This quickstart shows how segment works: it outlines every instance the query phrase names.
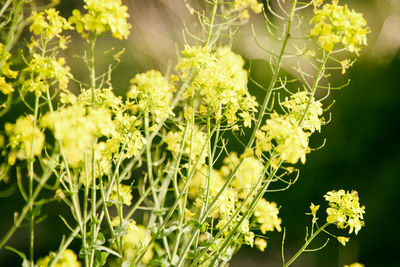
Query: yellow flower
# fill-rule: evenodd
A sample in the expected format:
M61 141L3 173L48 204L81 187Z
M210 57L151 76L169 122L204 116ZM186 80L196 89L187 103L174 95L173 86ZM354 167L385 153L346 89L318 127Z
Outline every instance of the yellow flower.
M314 223L316 222L318 218L317 219L316 214L320 206L321 205L314 205L312 202L310 206L311 214L313 217L312 222Z
M9 164L12 165L15 163L15 159L28 159L31 155L35 156L40 155L44 144L45 136L38 127L33 125L34 119L32 115L26 116L27 117L22 116L18 118L15 124L7 123L5 125L5 129L6 133L9 137L9 142L8 146L11 147L11 151L9 155Z
M284 102L282 102L282 106L288 109L288 113L287 116L291 118L295 122L299 122L302 118L301 126L304 130L308 130L312 133L316 131L320 132L323 121L320 117L323 113L322 104L320 101L316 101L314 97L309 95L307 91L303 91L291 95L289 99L286 97Z
M205 157L207 156L208 146L206 146L207 139L207 135L197 126L189 125L189 128L186 133L185 141L182 152L185 157L190 157L191 162L196 162L199 157L200 159L200 164L197 166L200 166L205 163ZM172 131L168 132L168 133L164 139L164 141L167 145L167 150L171 151L174 155L178 155L182 140L184 132L183 128L182 130L176 132Z
M370 32L370 28L366 26L366 22L362 14L348 9L347 5L342 6L338 4L338 0L334 0L331 4L324 4L321 9L314 8L314 17L311 19L310 24L314 23L315 25L311 32L311 36L318 37L318 44L326 51L331 52L336 44L339 43L343 44L348 51L358 54L362 47L367 45L366 34ZM317 4L319 4L318 0Z
M358 194L356 191L346 192L344 190L334 191L334 190L327 193L324 197L328 201L330 206L327 210L327 222L335 224L339 228L344 229L349 227L349 232L350 234L354 231L356 235L360 229L364 226L363 215L365 212L365 206L360 206L359 201Z
M340 63L342 70L342 72L340 73L345 74L346 70L347 69L352 66L353 62L352 62L348 59L344 59L346 60L342 60Z
M283 117L275 113L271 115L271 119L267 120L265 125L261 127L261 130L266 132L266 134L260 133L257 135L262 138L257 138L256 143L256 148L257 154L272 148L272 141L276 142L275 150L279 153L281 160L294 164L300 159L302 163L305 163L305 155L310 152L308 145L308 141L309 133L304 132L298 124L289 117L283 115Z
M349 265L345 265L342 267L365 267L363 264L356 262L357 263L353 263Z
M254 97L250 95L247 89L247 71L243 69L244 61L240 55L233 53L229 47L220 47L214 52L206 47L192 47L186 46L176 68L181 72L182 80L188 79L192 79L192 83L188 86L183 94L184 99L196 98L200 101L199 106L202 107L199 111L200 115L204 115L206 111L209 115L216 120L225 119L229 125L235 124L239 120L237 115L240 115L244 120L246 127L249 127L256 111L257 103Z
M254 244L255 244L258 249L262 252L264 251L267 246L267 241L265 239L257 237L255 240Z
M126 234L122 238L123 244L122 249L123 247L124 254L123 260L128 262L129 264L133 264L133 261L138 252L145 247L152 238L150 234L146 233L146 228L142 225L137 225L133 219L128 225L126 230ZM154 254L153 249L151 244L145 253L141 261L146 264L152 259Z
M42 12L35 14L31 17L32 23L29 29L36 35L44 34L48 41L49 40L56 36L59 38L61 37L60 35L63 30L74 29L71 25L66 19L59 15L59 11L55 10L53 7Z
M281 227L280 225L282 221L278 216L279 212L279 209L277 208L277 204L273 202L269 202L262 198L257 204L256 209L255 207L254 215L257 223L261 224L260 227L261 232L264 234L268 231L274 231L275 228L279 233L281 231Z
M84 31L94 32L97 35L110 31L115 38L122 39L127 39L131 25L126 21L129 16L126 5L122 5L121 0L84 0L85 4L84 7L87 11L87 13L83 14L78 10L73 10L72 15L69 19L70 24L75 24L77 32L82 34L82 36L86 38L88 34Z
M235 9L240 10L239 12L239 16L241 19L245 19L249 18L249 13L247 9L245 8L249 8L256 14L261 13L263 9L263 4L258 2L257 0L235 0L233 4L233 5Z
M150 70L145 73L136 75L130 82L132 86L130 90L127 94L127 97L135 100L135 104L131 107L137 112L150 111L156 122L159 123L164 119L172 115L174 115L172 111L171 104L173 96L174 88L160 72L154 70Z
M338 236L337 238L338 242L342 244L344 247L346 244L349 240L349 238L342 236Z
M11 57L11 55L8 51L6 54L4 50L4 46L1 42L0 44L0 59L2 60L0 63L2 64L0 67L0 74L5 76L9 78L15 79L17 77L18 73L18 71L11 70L10 67L11 63L8 61Z
M59 88L65 91L67 89L69 81L72 77L72 74L70 73L70 69L66 64L64 57L59 57L58 59L50 57L45 57L38 54L34 54L31 60L28 65L23 71L28 74L30 78L24 81L22 88L23 91L35 92L36 95L40 95L45 92L50 85L52 81L58 82Z
M122 204L129 206L133 203L132 202L133 197L131 191L131 186L121 184L119 190L120 195ZM115 201L120 202L119 197L117 193L117 187L118 186L114 185L113 190L110 196L110 200L114 200Z
M206 190L206 183L208 170L208 166L201 166L196 172L191 179L189 185L188 194L189 198L194 199L198 197L202 198ZM213 197L217 194L225 182L219 172L212 168L211 171L209 181L210 182L209 187L210 196Z
M41 121L41 125L49 128L53 131L55 138L61 142L67 159L70 164L75 168L84 158L84 153L92 147L94 137L109 136L115 131L115 127L112 121L110 112L106 109L87 109L82 105L77 104L59 109L53 113L48 113L44 115Z
M0 90L3 94L7 95L13 92L14 92L14 90L12 86L6 82L5 78L4 77L0 77Z
M255 186L258 180L261 179L263 169L263 165L259 160L254 157L245 157L242 162L231 184L231 186L237 190L239 194L239 198L245 198ZM220 171L223 177L228 177L230 173L234 170L236 166L239 162L239 158L235 152L231 152L228 157L224 158L224 166L222 166Z
M78 260L76 255L72 250L68 249L65 249L60 258L53 266L56 267L79 267L82 265L81 264ZM50 256L47 256L43 258L38 260L36 265L38 266L36 267L48 267L50 262Z

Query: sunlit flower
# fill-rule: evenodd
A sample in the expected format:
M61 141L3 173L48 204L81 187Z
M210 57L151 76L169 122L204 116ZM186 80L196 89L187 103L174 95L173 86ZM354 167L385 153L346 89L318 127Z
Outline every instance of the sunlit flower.
M122 5L121 0L84 0L85 4L84 7L87 11L87 13L83 14L78 10L73 10L72 15L69 19L69 23L75 24L76 29L83 37L87 37L89 35L85 31L93 32L99 35L108 31L110 31L115 38L122 39L127 39L131 25L126 21L129 16L126 5Z
M40 155L43 148L45 137L38 126L34 126L34 119L32 115L27 116L22 116L18 118L15 124L7 123L5 125L5 129L6 133L9 137L9 143L8 145L11 149L8 160L10 165L14 164L16 159L28 159L31 155L35 156Z
M263 238L261 238L257 237L256 239L255 237L255 241L254 243L258 249L262 252L264 251L267 246L267 241Z
M119 187L119 196L118 193L118 189L116 184L113 188L113 190L110 196L110 200L113 200L119 202L121 201L122 204L129 206L133 203L132 202L133 197L131 191L132 191L131 186L122 184L120 184Z
M60 259L58 259L56 263L51 266L58 267L79 267L82 265L81 264L78 260L77 256L72 250L68 249L66 249L61 255ZM51 258L50 256L45 256L47 257L42 258L37 261L37 267L48 267L50 262Z
M342 6L338 4L338 0L333 0L331 4L324 4L321 9L315 8L314 11L314 16L310 22L315 24L313 29L311 31L311 36L314 36L318 38L318 44L326 51L331 52L337 43L342 43L348 51L358 54L362 47L367 45L367 41L366 34L370 32L370 29L366 26L366 22L362 14L348 9L347 5Z
M244 119L246 127L250 127L257 105L255 98L248 93L247 86L247 72L243 69L244 61L240 55L233 53L229 47L218 47L215 52L206 47L190 47L188 45L182 53L182 57L179 60L177 68L181 73L182 79L192 79L192 83L188 86L183 95L186 100L195 97L200 100L199 107L203 107L199 115L203 115L204 111L208 111L212 118L218 120L225 118L228 124L235 124L239 119L237 115L239 115Z
M136 75L130 82L133 85L126 95L134 101L132 108L137 112L149 111L153 116L156 122L158 123L169 116L173 115L171 104L174 88L160 72L154 70L150 70L145 73Z
M365 212L365 206L360 206L359 201L358 194L356 191L346 192L344 190L334 191L334 190L327 193L324 197L328 201L330 206L327 210L328 217L326 222L335 224L339 228L344 229L349 227L349 232L350 234L354 231L356 235L360 229L364 226L363 215Z
M280 225L282 221L278 216L279 212L279 209L277 208L277 204L273 202L269 202L262 198L257 204L257 205L254 212L255 220L256 222L260 224L260 229L263 234L264 234L268 231L274 231L275 228L279 233L281 231L281 227Z
M29 29L33 34L38 35L44 34L48 41L49 40L56 36L59 38L63 30L74 29L71 25L66 19L59 15L59 11L55 10L53 7L42 12L35 14L31 17L32 23Z

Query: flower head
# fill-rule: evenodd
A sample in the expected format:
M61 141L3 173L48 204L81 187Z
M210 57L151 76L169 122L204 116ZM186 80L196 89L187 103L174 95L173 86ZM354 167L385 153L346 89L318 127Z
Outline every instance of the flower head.
M87 33L85 31L93 32L97 35L110 31L115 38L122 39L127 39L131 25L126 21L129 16L126 5L122 5L121 0L84 0L85 4L84 8L87 10L87 14L83 14L78 10L73 10L72 17L69 18L69 22L75 25L78 32L82 34L83 37L87 37Z
M242 19L248 19L250 16L248 11L247 8L249 8L256 14L261 13L263 9L263 4L258 2L257 0L235 0L233 4L235 9L241 10L239 12L239 17Z
M41 12L33 15L31 19L33 21L30 27L30 31L36 35L44 34L47 40L49 40L56 36L59 38L63 30L73 29L72 25L64 18L58 14L60 12L53 8L51 8Z
M7 123L5 125L5 129L6 133L9 137L9 147L11 147L11 152L9 155L9 164L12 165L14 164L16 159L28 159L31 155L35 156L40 155L43 148L45 137L38 126L34 126L34 119L32 115L28 116L22 116L18 118L15 124Z
M57 267L79 267L82 265L81 264L78 260L77 256L72 250L68 249L66 249L61 255L60 259L52 266ZM42 258L37 261L37 267L48 267L51 259L50 256L45 256L47 257Z
M130 90L127 94L128 98L134 99L134 103L132 103L132 108L138 111L142 111L147 110L152 114L156 122L158 123L169 116L173 115L171 106L171 102L173 97L174 88L163 75L159 72L154 70L150 70L145 73L141 74L137 74L130 82L132 86Z
M338 4L338 0L333 0L331 4L324 4L321 9L315 8L314 11L314 16L309 23L315 23L314 27L311 31L311 36L318 37L318 44L326 51L331 52L336 44L339 43L343 44L348 51L358 54L362 47L367 45L366 34L370 32L370 28L366 26L366 22L361 13L358 13L353 10L348 9L347 5L342 6Z
M146 228L142 225L138 225L133 219L127 226L126 230L126 234L122 236L123 244L122 248L124 252L124 261L129 262L127 263L133 264L136 256L141 250L145 248L146 244L152 239L151 235L146 233ZM154 254L152 244L146 251L142 259L142 263L147 263L152 259Z
M260 229L263 234L264 234L268 231L274 231L274 228L275 229L280 232L281 231L281 227L280 225L282 221L278 216L279 212L279 209L277 208L277 204L273 202L269 202L262 198L257 204L254 214L256 222L260 224Z
M349 265L345 265L342 267L365 267L363 264L356 262L357 263L353 263Z
M4 48L4 46L1 42L0 44L0 57L1 61L0 62L2 65L0 65L0 75L3 75L9 78L15 79L17 77L18 73L18 71L11 70L10 66L11 64L11 62L9 62L10 57L11 59L11 55L10 53L5 51Z
M265 239L257 237L255 240L254 244L255 244L258 249L262 252L264 251L267 246L267 241Z
M326 222L336 224L338 228L344 229L349 227L349 233L355 232L356 235L360 229L364 226L363 215L365 212L365 206L360 206L359 202L358 193L355 191L347 192L343 190L335 191L334 190L327 193L324 197L328 201L330 206L327 210L328 217Z
M24 81L22 86L22 90L25 91L33 92L37 95L40 95L45 92L52 81L57 82L60 89L66 91L68 86L69 81L72 77L69 66L66 66L65 58L59 57L58 59L37 54L34 54L31 60L28 65L24 70L25 73L29 74L30 78Z
M183 95L186 100L195 97L200 101L199 105L200 115L205 112L211 114L212 118L219 120L223 118L231 125L236 123L239 119L237 115L239 115L244 119L246 127L250 127L257 105L255 98L251 96L247 89L247 72L243 69L244 61L240 55L233 53L229 47L218 47L215 52L206 47L190 47L188 45L182 53L182 56L179 60L177 67L181 74L182 79L192 79L192 83L188 86Z

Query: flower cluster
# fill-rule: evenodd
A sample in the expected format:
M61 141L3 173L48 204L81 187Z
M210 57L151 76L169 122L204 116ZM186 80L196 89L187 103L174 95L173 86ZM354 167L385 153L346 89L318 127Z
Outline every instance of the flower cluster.
M312 133L321 130L321 125L324 121L319 117L323 114L322 103L319 101L315 101L315 98L313 96L309 96L308 92L303 91L294 94L289 97L291 98L286 97L282 105L284 107L288 110L287 117L294 122L300 122L303 129L308 131Z
M206 144L207 140L207 136L198 126L188 125L188 129L186 130L185 141L183 147L182 154L194 163L199 159L199 166L204 165L206 155L208 154L208 150ZM180 131L170 131L163 140L167 145L167 150L171 151L174 155L178 155L180 149L181 143L183 139L185 130L181 127Z
M315 101L313 96L310 97L307 92L299 92L291 96L281 103L282 107L287 108L287 113L280 115L274 112L261 129L256 135L256 153L268 152L273 149L279 154L279 158L284 161L295 165L300 158L302 163L305 163L305 155L311 151L308 145L308 141L310 134L317 130L320 131L322 120L319 116L323 114L322 105L319 101Z
M27 67L23 70L25 74L27 74L29 78L25 80L22 86L22 91L34 92L36 95L40 95L46 91L48 87L58 82L59 88L62 90L67 90L68 83L72 77L69 66L64 65L66 64L64 57L60 57L56 59L52 57L43 56L38 54L34 54L32 58Z
M32 23L29 29L33 34L38 35L44 35L48 41L54 37L62 38L60 34L61 34L63 30L73 29L72 25L64 18L58 14L60 12L53 8L49 8L42 12L35 14L31 17Z
M130 90L127 94L127 97L134 100L132 104L132 108L135 112L141 112L148 110L152 115L157 123L158 123L169 116L173 115L171 104L174 88L160 72L154 70L150 70L145 73L136 75L130 82L132 85Z
M245 157L236 173L231 185L238 193L238 198L245 198L256 185L258 180L262 178L263 165L259 160L253 157ZM239 162L239 158L235 152L231 152L228 157L224 158L224 166L222 166L220 172L224 177L228 177L231 172L236 166ZM261 185L261 183L258 184Z
M53 131L55 138L61 142L67 159L70 165L77 166L84 158L84 156L92 146L94 137L110 136L112 131L114 131L114 126L112 122L110 113L105 109L87 109L82 105L74 105L59 109L53 113L48 113L41 119L41 126L50 128Z
M349 265L345 265L342 267L365 267L365 265L357 262L353 263Z
M233 4L235 9L237 9L241 10L239 13L239 17L242 19L248 19L250 16L248 11L249 10L245 9L249 7L255 14L261 13L263 9L263 4L258 2L257 0L235 0Z
M5 125L5 129L6 133L9 137L9 142L8 146L11 148L11 152L8 155L8 163L13 166L16 160L17 159L28 159L31 155L35 156L40 155L43 148L45 137L38 126L34 126L34 119L32 115L27 116L23 116L18 118L15 124L7 123Z
M106 137L106 139L98 142L95 146L96 158L102 165L100 174L110 169L110 160L120 152L121 145L127 140L124 152L124 158L136 155L146 141L136 127L142 123L129 113L127 106L123 103L120 97L116 97L112 91L112 87L107 89L96 89L95 94L96 98L94 108L92 105L92 95L90 90L83 90L81 94L77 97L70 93L66 92L61 95L61 102L69 105L59 109L53 113L49 112L42 119L42 125L49 128L53 131L55 138L63 144L65 154L70 164L77 167L84 159L85 151L92 148L92 144L95 137ZM126 135L131 136L128 140Z
M117 185L114 185L113 190L110 196L110 200L116 201L117 202L121 202L121 203L126 205L129 206L133 203L132 202L133 197L131 192L132 190L131 186L121 184L118 189ZM121 197L121 200L118 198Z
M85 38L89 37L87 31L95 33L97 35L110 31L112 32L112 36L119 39L125 39L128 37L131 26L127 21L128 16L127 7L122 4L121 0L84 0L85 4L84 8L87 10L87 14L83 14L78 10L73 10L73 16L69 18L69 22L75 25L78 32Z
M254 215L256 223L260 224L260 229L263 234L264 234L268 231L274 231L274 228L275 229L280 232L281 231L281 227L280 225L282 221L278 216L279 212L279 209L277 208L277 204L273 202L269 202L263 198L257 203L257 205L255 211L254 210Z
M199 107L200 115L207 114L218 120L225 118L229 124L234 124L239 120L237 114L246 119L246 126L250 128L252 119L257 106L256 99L250 95L247 89L247 72L243 69L244 61L240 55L233 53L229 47L220 47L214 52L210 51L207 47L186 47L178 63L177 68L181 73L181 80L192 80L191 84L187 87L184 93L184 98L199 97L200 102Z
M81 265L82 264L78 261L77 256L72 250L68 249L66 249L61 255L60 259L53 265L51 266L58 267L80 267ZM37 267L48 267L50 262L51 258L50 256L46 256L46 257L39 259L36 264Z
M358 53L362 47L367 45L366 35L371 30L366 26L366 22L362 14L348 9L347 5L342 6L338 4L338 0L333 0L331 4L324 4L321 9L315 8L314 11L314 16L309 23L315 23L314 27L311 31L311 36L318 37L318 44L326 51L331 52L337 43L342 43L346 49L351 52Z
M128 265L134 264L135 257L140 250L144 248L144 247L152 238L150 234L148 234L144 226L136 224L137 223L133 220L126 226L126 233L122 236L123 260L123 261L128 263ZM146 251L141 261L146 264L153 258L154 253L151 245ZM117 224L115 220L114 219L114 224Z
M0 92L1 92L6 95L10 94L10 93L14 92L14 88L8 83L6 81L5 77L0 77Z
M189 185L188 194L189 198L193 199L200 198L205 195L206 187L206 180L208 176L208 166L203 166L199 168L191 179ZM212 198L217 194L224 184L224 180L220 172L212 168L210 172L209 179L209 193Z
M363 219L363 215L365 212L365 206L360 206L359 201L358 194L356 191L348 192L343 191L345 190L334 191L334 190L327 193L324 197L328 201L330 206L327 210L328 217L326 222L335 224L339 228L344 229L348 227L350 235L354 231L356 235L358 232L364 224Z
M241 219L244 215L243 211L233 220L231 220L238 206L244 198L250 194L250 190L256 186L258 179L262 179L262 172L263 166L258 160L249 154L244 158L235 176L230 185L219 196L210 214L217 223L214 228L223 230L224 236L228 235ZM189 198L194 200L194 209L186 212L193 218L195 214L204 204L204 199L208 197L210 201L214 198L221 189L229 175L239 162L239 158L236 153L232 153L224 159L224 165L218 170L208 167L203 165L190 180L188 192ZM238 228L238 232L241 233L240 239L245 244L254 245L254 233L250 230L250 225L257 224L264 235L267 231L281 230L280 226L281 220L278 216L279 211L276 204L262 199L256 207L254 214L254 222L251 224L250 216L243 220ZM263 239L256 242L260 248L265 248ZM206 188L208 178L208 196L206 194Z
M11 55L10 53L5 51L4 49L4 45L0 42L0 91L4 94L8 94L14 91L14 90L11 85L6 82L6 77L11 79L15 79L18 75L18 71L15 71L10 68L11 62L9 62Z

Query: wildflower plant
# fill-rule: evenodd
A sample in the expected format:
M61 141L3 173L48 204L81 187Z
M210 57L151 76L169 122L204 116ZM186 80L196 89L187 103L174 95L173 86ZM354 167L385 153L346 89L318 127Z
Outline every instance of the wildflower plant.
M131 31L128 9L121 0L84 0L82 9L73 11L69 18L63 18L54 6L57 1L40 8L30 2L6 0L1 11L1 31L6 38L0 42L0 91L7 99L1 102L0 115L6 119L0 141L3 156L1 181L12 183L4 178L15 169L19 191L27 204L15 214L15 222L0 240L0 249L7 248L21 256L25 266L215 266L229 262L243 244L266 250L269 231L282 232L284 221L278 216L281 205L270 200L270 193L287 189L299 179L298 162L304 164L311 150L308 139L326 123L324 112L327 108L324 100L333 88L327 80L338 69L344 71L351 65L348 53L358 54L366 44L366 34L370 31L361 15L336 1L268 1L265 6L256 0L210 1L184 1L190 14L197 16L203 31L194 33L185 28L185 44L171 73L165 74L158 70L149 70L143 73L133 73L124 96L117 96L110 79L115 62L110 62L109 70L101 74L96 67L96 41L106 35L125 40ZM231 48L237 27L246 27L249 16L263 16L268 33L278 41L279 48L273 51L262 47L255 34L256 43L264 52L272 71L267 84L254 83L263 90L264 98L259 103L248 89L249 75L244 58ZM328 202L326 223L320 227L317 215L320 205L311 204L312 230L305 243L293 257L286 261L283 253L283 266L288 266L306 249L317 234L324 233L334 236L327 228L333 226L357 234L363 226L364 206L360 206L357 191L329 191L324 197ZM67 206L71 216L59 219L71 231L68 237L59 237L60 246L42 258L35 257L35 224L41 220L41 207L56 200ZM82 38L74 41L86 44L86 51L81 57L88 69L87 78L82 81L76 79L67 59L61 56L63 51L68 51L72 31L79 33ZM26 221L29 226L29 253L5 246L15 232ZM25 26L28 32L21 57L24 67L16 68L13 47ZM8 111L16 101L21 101L27 109L14 121L8 121ZM236 136L243 146L237 151L229 150L229 136ZM298 72L291 77L282 70L285 64ZM312 71L306 72L293 59L307 63ZM80 251L74 251L69 248L74 240L80 242ZM338 242L345 245L349 237L335 236ZM81 88L77 94L70 90L73 86ZM121 56L118 52L114 57L116 61ZM317 91L326 92L321 98Z

